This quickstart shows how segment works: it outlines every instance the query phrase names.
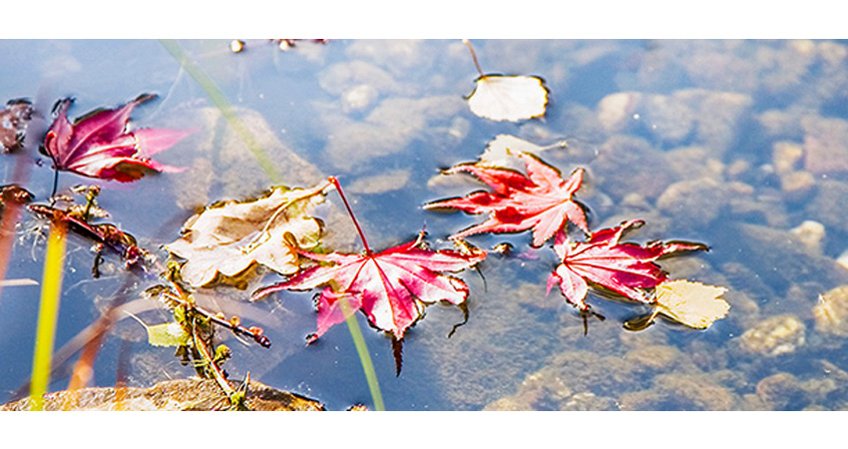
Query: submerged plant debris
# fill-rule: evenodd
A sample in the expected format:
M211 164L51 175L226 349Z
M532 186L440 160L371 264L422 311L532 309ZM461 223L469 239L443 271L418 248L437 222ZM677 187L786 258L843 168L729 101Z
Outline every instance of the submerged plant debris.
M33 111L31 101L24 99L9 100L4 108L0 113L0 152L11 152L20 149L24 138L28 123L31 120Z

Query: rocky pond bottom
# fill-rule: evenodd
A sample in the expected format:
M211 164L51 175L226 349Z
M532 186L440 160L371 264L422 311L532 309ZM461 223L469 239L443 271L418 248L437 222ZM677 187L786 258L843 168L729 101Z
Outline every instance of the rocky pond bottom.
M463 308L441 302L427 306L412 326L386 327L380 307L356 314L386 409L397 410L848 410L848 46L833 41L473 41L332 41L296 41L283 52L279 42L250 41L236 54L225 41L156 42L152 41L1 41L0 53L13 62L40 53L45 63L0 66L0 91L9 102L2 114L1 185L21 183L39 204L49 204L56 159L38 151L51 127L53 101L74 96L74 103L61 103L72 120L92 111L138 101L128 132L146 128L192 131L156 141L171 143L135 183L122 183L72 157L61 165L57 193L84 199L90 183L98 185L97 206L111 215L101 219L132 235L162 268L137 275L125 270L127 254L104 252L97 277L92 277L92 240L76 236L68 238L52 378L44 407L60 408L81 349L78 337L108 316L113 323L99 343L88 386L75 392L83 409L151 408L214 409L223 405L219 381L193 379L199 367L174 356L175 348L150 345L149 327L174 321L174 308L199 307L229 326L214 335L232 351L224 367L230 379L252 378L245 402L258 409L347 409L356 404L378 408L346 323L322 327L311 298L325 287L297 292L282 289L257 302L249 299L258 288L287 281L301 269L256 268L249 277L232 276L229 285L216 285L221 274L189 276L192 303L172 290L170 302L143 293L163 281L169 245L179 239L188 219L206 206L260 198L272 185L313 188L333 177L343 185L349 205L333 192L313 212L320 220L320 242L298 239L301 259L330 252L360 254L364 235L375 254L428 233L418 251L455 251L479 263L456 275ZM548 275L562 262L552 233L546 241L533 230L465 235L465 241L488 256L454 245L448 237L494 217L429 210L424 205L477 191L498 192L466 173L444 174L446 168L482 162L527 172L520 150L541 159L566 180L582 167L579 189L562 189L585 214L585 229L574 208L564 224L570 242L587 242L591 234L637 218L645 223L621 240L648 247L652 241L702 242L710 249L656 260L668 276L726 288L727 313L699 331L657 315L649 327L633 332L623 325L654 310L650 294L641 302L605 291L592 281L584 304L603 319L581 313L558 283L548 291ZM22 212L12 235L0 306L0 400L10 409L26 409L45 252L46 221ZM537 102L521 106L532 116L513 120L512 111L492 111L485 97L507 80L479 74L474 63L488 71L521 76L519 88L544 86L549 92L540 117ZM184 334L177 331L158 343L184 345ZM134 54L120 65L103 54ZM208 77L227 101L211 96ZM48 147L62 153L62 142L48 139ZM402 341L402 371L398 372L398 336ZM53 99L36 98L47 84ZM307 346L307 336L321 330L320 338ZM473 109L463 98L476 89ZM347 215L353 208L361 229ZM187 59L173 57L177 47Z

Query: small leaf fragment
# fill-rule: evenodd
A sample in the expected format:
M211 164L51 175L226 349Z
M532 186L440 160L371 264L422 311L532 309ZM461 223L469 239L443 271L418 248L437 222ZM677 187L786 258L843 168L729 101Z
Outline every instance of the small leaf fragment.
M475 89L467 99L471 111L477 116L496 121L508 121L515 122L544 116L548 99L548 90L541 78L534 76L510 75L495 75L491 74L477 77Z
M695 329L707 329L717 320L724 318L730 309L729 303L721 297L728 290L723 287L710 285L684 280L665 281L656 287L656 304L660 313L664 316L676 322Z
M169 322L150 326L146 326L149 344L153 346L166 347L177 347L186 345L188 341L189 336L178 322Z

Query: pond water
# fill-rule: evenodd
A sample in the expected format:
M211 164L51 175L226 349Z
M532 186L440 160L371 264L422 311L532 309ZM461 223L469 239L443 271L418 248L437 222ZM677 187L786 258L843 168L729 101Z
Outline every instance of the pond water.
M586 207L594 230L639 217L647 224L628 238L635 241L684 239L708 243L712 251L661 261L671 276L725 286L731 313L707 330L694 331L662 321L641 332L624 331L621 323L646 309L592 295L588 302L608 319L591 321L584 337L582 320L556 291L545 294L546 277L557 262L550 245L531 250L529 233L473 236L468 241L485 249L506 241L516 249L511 256L490 255L477 272L462 273L470 288L468 323L446 338L463 313L453 306L433 305L405 337L403 372L396 377L390 340L369 328L364 316L358 315L388 410L567 409L617 410L848 409L848 97L848 47L841 41L474 41L484 71L542 76L551 92L546 117L517 123L490 121L473 115L462 97L472 91L477 72L461 41L331 41L322 44L303 40L286 52L270 41L248 41L243 53L232 53L228 41L180 41L181 51L219 87L258 147L271 158L283 184L307 186L335 174L344 186L372 247L383 248L403 242L426 226L432 246L448 248L447 236L475 222L477 217L422 210L427 201L465 194L480 186L469 179L439 177L439 169L476 158L496 135L510 134L542 146L566 140L567 148L546 151L543 158L566 174L580 165L587 169L586 182L576 196ZM273 183L239 133L233 131L206 91L161 42L153 41L0 41L0 92L5 99L32 98L39 114L29 131L43 130L54 100L74 96L70 117L123 103L146 91L160 98L135 110L134 126L192 129L194 134L156 158L187 170L148 177L130 185L103 181L99 203L114 221L164 261L161 246L178 238L181 224L205 203L259 194ZM266 302L247 303L248 292L226 287L204 293L217 308L263 327L274 344L269 350L228 340L235 354L225 367L237 379L246 373L270 386L309 395L335 411L359 403L374 406L347 326L338 325L308 348L303 339L316 328L310 293L278 294ZM92 279L90 243L70 239L57 333L57 349L95 321L117 295L134 301L157 277L126 274L117 259L108 255L100 279ZM133 319L123 319L107 334L97 359L92 385L112 386L119 374L136 387L193 374L166 348L148 346L144 329ZM4 287L0 301L0 403L9 400L29 380L39 296L38 286ZM24 216L5 277L40 280L44 254L31 217ZM31 146L17 155L0 155L0 184L11 183L17 161L30 167L25 185L42 202L51 192L53 175L48 158L36 156ZM331 193L325 212L332 247L349 251L361 248L347 218L336 219L342 203ZM93 180L62 172L60 190ZM139 312L147 323L165 322L167 310ZM51 390L65 389L69 380L66 369L54 376ZM279 280L270 273L250 288Z

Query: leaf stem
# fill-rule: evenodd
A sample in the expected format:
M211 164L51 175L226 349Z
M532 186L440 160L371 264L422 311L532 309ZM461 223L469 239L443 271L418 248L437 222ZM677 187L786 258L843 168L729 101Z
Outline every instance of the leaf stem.
M337 178L332 176L327 179L335 186L353 222L362 241L366 251L366 255L371 256L373 253L357 220L351 208L340 184Z
M485 75L480 65L475 51L469 39L463 39L463 43L469 50L471 54L473 62L478 72L481 77L485 76Z
M43 410L44 404L44 396L47 392L50 378L52 354L54 346L55 334L60 302L66 239L66 229L63 223L54 223L51 227L45 258L39 312L34 351L30 393L31 410Z

